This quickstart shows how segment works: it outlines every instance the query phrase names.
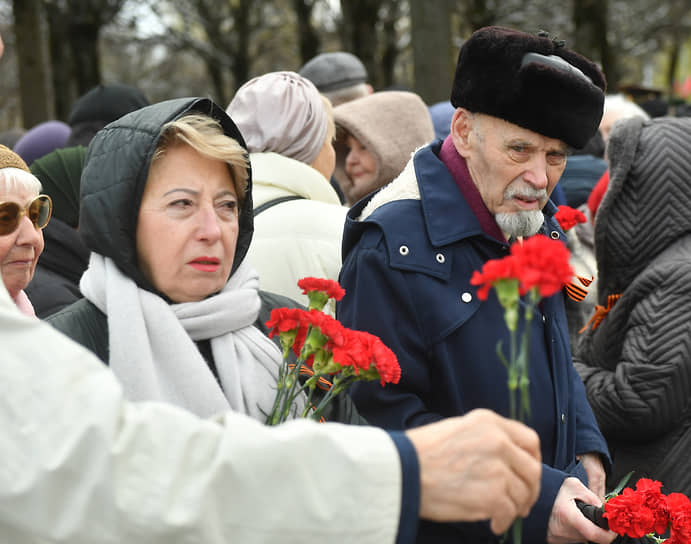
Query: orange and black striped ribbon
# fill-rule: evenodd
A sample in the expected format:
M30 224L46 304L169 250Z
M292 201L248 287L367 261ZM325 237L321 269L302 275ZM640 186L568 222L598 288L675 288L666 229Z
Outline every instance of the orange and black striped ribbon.
M578 302L584 300L588 293L586 288L591 284L594 279L592 276L590 279L580 276L576 276L576 278L581 285L579 285L573 281L565 285L566 295L571 299Z
M317 387L325 391L327 391L332 387L332 383L326 379L321 376L318 380ZM300 373L301 375L310 377L314 375L314 371L310 368L304 365L302 365L300 369ZM323 416L321 416L319 422L322 423L327 422ZM295 365L291 363L289 365L289 369L293 369ZM313 403L311 406L312 410L317 410Z
M607 306L596 305L594 314L581 330L578 331L581 333L587 330L588 326L592 324L592 329L595 330L601 323L618 300L622 295L621 293L609 295L607 299Z

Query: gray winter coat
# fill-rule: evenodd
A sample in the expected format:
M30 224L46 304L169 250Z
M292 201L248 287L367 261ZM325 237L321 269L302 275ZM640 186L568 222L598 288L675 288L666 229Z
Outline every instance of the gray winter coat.
M613 470L610 487L631 470L636 470L632 482L643 476L661 481L666 492L691 493L691 471L688 466L688 453L691 441L691 118L659 118L652 120L630 119L617 124L609 140L610 174L609 187L595 219L595 244L598 267L598 304L606 308L609 295L622 294L600 324L584 333L575 350L575 365L585 384L588 398L613 457Z

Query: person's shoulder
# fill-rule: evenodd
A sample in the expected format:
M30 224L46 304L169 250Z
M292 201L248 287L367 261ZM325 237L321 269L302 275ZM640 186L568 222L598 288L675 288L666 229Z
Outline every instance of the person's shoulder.
M387 201L362 213L363 208L367 203L363 202L359 209L352 209L347 213L346 229L352 232L363 232L374 229L382 232L385 238L411 232L416 232L423 224L423 211L419 199L408 198Z
M295 308L304 308L304 305L293 299L277 293L261 290L259 290L259 295L262 303L262 307L270 310L276 308L282 307Z
M108 329L107 316L88 300L83 298L66 307L45 319L46 322L73 340L95 353L102 361L107 362L108 358Z

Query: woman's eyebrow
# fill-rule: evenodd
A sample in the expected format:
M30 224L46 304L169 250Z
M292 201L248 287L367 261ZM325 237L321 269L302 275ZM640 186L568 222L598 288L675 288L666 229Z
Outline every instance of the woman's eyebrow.
M230 190L222 190L217 193L214 198L218 198L220 197L229 195L235 198L236 196L234 192Z
M174 188L164 193L163 197L164 196L167 196L172 193L177 192L184 192L195 196L199 194L199 191L194 190L186 188Z

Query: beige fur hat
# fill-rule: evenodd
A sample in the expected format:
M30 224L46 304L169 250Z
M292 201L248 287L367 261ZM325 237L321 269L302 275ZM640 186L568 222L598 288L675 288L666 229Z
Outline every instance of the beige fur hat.
M27 172L31 172L29 168L23 159L9 148L3 145L0 145L0 169L8 168L12 167L16 168L21 169Z

